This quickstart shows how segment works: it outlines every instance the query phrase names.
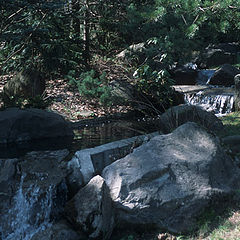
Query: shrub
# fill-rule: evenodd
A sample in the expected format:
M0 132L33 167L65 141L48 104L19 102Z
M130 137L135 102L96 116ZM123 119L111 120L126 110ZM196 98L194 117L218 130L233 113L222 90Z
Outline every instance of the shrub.
M68 82L72 85L76 85L79 91L80 95L88 99L100 100L99 101L103 106L108 106L112 105L112 99L110 87L108 86L106 78L106 74L104 71L99 77L98 74L93 70L85 72L81 73L80 78L81 79L76 79L74 76L75 72L73 71L69 72L68 76L67 77L70 81Z
M137 69L133 75L139 79L137 83L138 89L138 90L142 92L148 96L156 102L156 104L161 105L161 107L166 108L170 106L172 101L172 97L173 91L172 86L174 82L169 76L170 76L167 70L163 69L162 69L158 71L154 70L154 72L149 65L143 65Z

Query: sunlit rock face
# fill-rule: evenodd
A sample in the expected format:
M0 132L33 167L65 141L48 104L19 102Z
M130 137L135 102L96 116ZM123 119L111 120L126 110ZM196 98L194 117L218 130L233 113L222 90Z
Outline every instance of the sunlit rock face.
M199 216L212 202L217 203L226 200L226 198L231 197L235 190L239 189L240 172L235 163L224 151L221 147L218 139L207 133L206 130L195 123L188 122L169 134L156 136L147 143L137 148L130 154L124 158L116 161L104 169L103 176L110 190L111 197L114 202L116 213L116 221L121 227L138 226L142 226L157 227L171 232L180 233L190 232L197 227L196 221Z
M0 200L0 209L1 213L0 218L0 235L2 240L11 240L15 239L28 240L37 232L49 226L53 220L60 217L67 199L67 187L65 182L65 178L67 174L64 159L68 154L68 150L60 150L58 151L54 151L32 152L27 154L23 157L18 159L4 159L0 160L0 185L1 189Z

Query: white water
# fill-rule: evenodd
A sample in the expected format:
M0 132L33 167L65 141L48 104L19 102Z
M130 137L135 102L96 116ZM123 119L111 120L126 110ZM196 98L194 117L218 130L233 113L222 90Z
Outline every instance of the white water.
M23 185L25 177L25 174L21 178L20 186L14 198L14 206L10 209L8 213L5 217L6 221L4 224L2 231L2 240L30 240L35 233L46 228L50 226L50 216L52 204L52 191L51 186L44 195L40 197L40 187L32 185L27 190L23 189ZM34 213L37 208L38 213L34 214ZM6 232L4 232L4 228ZM40 207L40 213L39 209Z
M234 96L232 95L204 95L204 91L200 91L196 93L186 94L184 96L186 104L187 103L193 105L197 105L208 111L214 112L216 116L222 116L229 113L233 111L234 100Z
M216 91L210 91L216 89L214 90L219 89L218 86L211 86L208 84L215 71L216 70L210 69L205 69L198 72L197 82L198 86L209 86L209 89L202 90L197 92L185 93L184 96L185 102L192 105L196 105L201 107L206 110L209 111L213 112L216 116L222 116L227 114L233 111L234 103L234 94L232 90L232 92L227 88L221 88L221 90L216 93Z

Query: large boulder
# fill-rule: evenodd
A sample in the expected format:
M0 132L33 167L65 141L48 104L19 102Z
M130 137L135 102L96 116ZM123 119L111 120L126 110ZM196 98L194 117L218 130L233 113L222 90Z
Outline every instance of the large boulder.
M14 76L4 85L3 92L3 100L5 105L8 106L12 106L17 103L19 98L22 99L32 99L36 97L41 97L45 90L45 79L42 73L41 73L32 67L24 70L20 72Z
M208 83L208 84L213 85L219 85L229 87L233 85L234 85L234 77L238 74L240 73L240 70L237 68L229 64L225 64L222 66L217 70L216 71L210 79Z
M10 108L0 112L0 144L5 143L28 141L36 139L58 138L67 137L73 137L73 132L69 124L65 121L63 117L55 113L42 110L38 109L26 109Z
M160 135L153 138L147 143L137 148L130 154L124 158L118 160L105 168L102 175L109 187L112 200L113 200L116 213L116 220L119 226L126 228L130 226L138 227L143 226L156 227L176 233L183 233L193 231L197 226L197 219L211 203L215 204L220 203L233 195L240 185L240 172L232 158L229 157L221 147L218 139L209 134L201 127L195 123L190 122L181 126L172 133L167 135Z
M178 67L170 71L171 75L171 78L175 81L175 85L195 85L198 75L198 70L193 67L189 66L190 65L186 65L184 66Z
M163 133L169 133L179 126L189 121L198 123L210 131L215 132L216 132L222 129L223 127L221 120L216 117L212 112L208 112L200 107L198 106L197 106L185 104L181 105L169 108L167 111L160 116L160 127Z
M237 59L239 55L240 49L240 45L237 43L221 43L223 44L210 45L197 57L195 61L200 68L209 68L218 66L224 64L233 64L237 63Z
M20 158L16 159L0 159L0 213L0 236L4 239L28 239L27 236L30 236L38 230L48 226L50 222L61 216L67 201L67 187L65 179L68 173L66 169L66 164L65 159L69 152L66 150L59 150L57 151L53 151L31 152Z
M102 145L92 148L84 149L76 152L72 158L67 164L67 166L69 173L67 179L69 190L71 196L77 194L78 190L88 183L92 177L98 174L100 175L105 167L118 159L123 157L130 153L135 146L138 146L147 141L154 136L155 136L159 133L155 132L153 133L134 137L113 142Z
M90 239L108 239L111 235L113 229L114 219L113 212L112 203L110 195L109 190L103 178L98 175L93 178L84 188L80 189L78 193L68 202L65 208L65 214L67 218L72 224L76 229L84 232L88 235Z

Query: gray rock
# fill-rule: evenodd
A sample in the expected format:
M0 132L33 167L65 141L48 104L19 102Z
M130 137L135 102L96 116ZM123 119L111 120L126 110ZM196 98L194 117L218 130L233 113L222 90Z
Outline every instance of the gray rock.
M240 111L240 74L238 74L234 77L235 89L235 97L234 95L235 100L234 103L235 107L235 111Z
M197 106L184 104L185 105L181 105L173 107L172 107L160 116L160 120L161 124L160 124L162 132L165 133L169 133L179 126L187 122L195 122L201 125L210 131L216 132L222 129L223 127L221 120L216 117L213 113L205 111L201 107Z
M124 158L118 160L105 168L102 175L109 187L116 213L116 221L118 225L123 227L134 226L147 226L156 227L176 233L182 233L189 232L197 227L197 219L200 215L212 202L216 203L226 200L226 197L231 197L235 190L239 189L240 172L233 161L224 151L221 147L218 140L208 133L201 127L195 123L189 122L176 129L173 133L166 135L160 135L153 138L147 143L137 148L130 154Z
M1 221L5 220L1 217L11 208L12 204L11 201L12 201L14 194L17 190L19 183L15 176L17 175L17 163L20 161L17 159L0 159L0 212L0 237L1 235L1 227L3 224Z
M74 231L69 225L66 221L61 221L52 225L46 229L42 230L35 234L34 235L31 239L32 240L86 240L87 238L82 234L80 234Z
M42 73L33 68L27 68L21 72L16 75L5 84L3 90L4 100L8 102L9 100L11 103L11 98L13 97L26 99L27 98L33 98L39 96L41 96L45 90L45 79Z
M92 179L84 188L80 189L78 193L68 202L65 208L65 213L68 220L72 223L75 228L88 234L89 239L108 239L111 235L113 228L114 221L112 205L109 190L103 178L98 175Z
M222 66L217 70L216 71L210 79L208 83L211 85L219 85L229 87L233 85L234 85L234 77L238 74L240 74L240 70L237 68L229 64L225 64Z
M4 239L24 239L24 236L29 236L34 233L38 229L42 227L46 227L52 220L59 217L62 213L67 200L67 188L65 180L68 173L64 159L68 154L68 150L60 150L58 151L53 151L31 152L18 159L8 159L0 160L0 188L0 208L1 212L0 217L0 236Z
M91 149L88 149L90 152L85 149L80 151L76 152L72 159L69 161L67 167L70 173L67 178L69 187L70 188L73 195L82 187L89 182L89 181L93 176L95 172L93 164L91 159Z
M67 178L70 191L72 195L76 194L80 188L87 184L91 178L95 175L100 174L105 167L118 159L123 157L130 153L133 148L147 141L152 137L157 135L159 133L155 132L153 133L134 137L113 142L92 148L84 149L76 152L72 159L68 162L67 167L70 173Z
M69 124L65 121L63 117L55 113L42 110L38 109L27 109L23 110L16 108L10 108L0 112L0 143L9 143L14 142L29 141L35 139L57 138L66 137L73 137L73 132Z
M130 104L136 101L136 96L135 98L136 93L136 89L134 89L134 86L133 86L125 80L121 79L119 80L114 80L109 83L109 87L111 88L111 92L112 98L115 104Z
M139 53L138 54L143 52L145 49L144 43L137 43L139 44L134 44L129 46L129 47L118 54L117 53L117 58L124 59L122 60L126 59L125 60L130 57L135 53Z

